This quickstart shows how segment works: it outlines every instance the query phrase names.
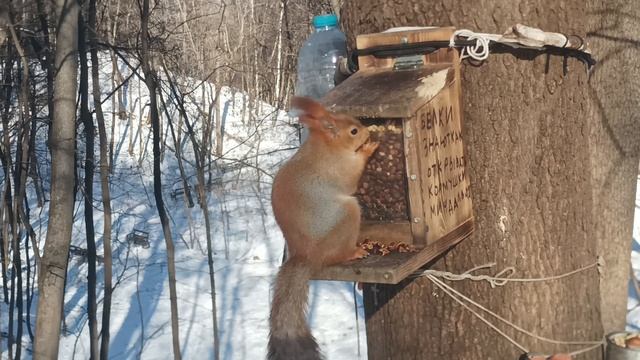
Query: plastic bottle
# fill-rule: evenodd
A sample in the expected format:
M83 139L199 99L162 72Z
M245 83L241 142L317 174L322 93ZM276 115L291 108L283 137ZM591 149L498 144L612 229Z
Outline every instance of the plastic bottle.
M303 45L299 52L297 67L297 80L295 92L296 96L306 96L316 99L320 99L330 90L335 86L334 76L335 76L339 57L346 57L346 36L338 29L338 20L335 14L318 15L313 18L313 24L315 30Z
M335 86L335 79L339 57L346 57L346 36L338 29L338 20L335 14L316 15L313 19L314 31L305 42L299 52L297 66L297 80L295 90L295 95L309 97L317 100L321 98ZM306 139L308 134L306 128L299 128L298 136L301 143ZM289 114L294 117L298 115L295 110Z

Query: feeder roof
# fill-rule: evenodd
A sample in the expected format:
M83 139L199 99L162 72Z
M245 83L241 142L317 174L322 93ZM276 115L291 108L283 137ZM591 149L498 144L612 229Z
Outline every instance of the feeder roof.
M380 69L369 69L357 72L328 93L321 101L329 110L345 113L355 117L402 118L411 117L424 105L432 99L448 84L453 81L454 69L452 64L428 64L420 68L409 70L394 70L390 68Z

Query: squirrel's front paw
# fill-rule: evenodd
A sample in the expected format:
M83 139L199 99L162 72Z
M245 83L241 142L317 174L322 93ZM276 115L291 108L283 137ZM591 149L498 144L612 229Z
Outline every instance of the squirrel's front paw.
M368 142L364 144L363 144L360 150L360 151L368 157L372 155L376 150L378 148L379 144L378 142Z

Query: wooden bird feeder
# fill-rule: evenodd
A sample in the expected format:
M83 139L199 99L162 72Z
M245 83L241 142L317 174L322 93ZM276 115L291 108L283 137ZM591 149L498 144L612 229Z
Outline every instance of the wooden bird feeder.
M81 262L86 262L88 259L88 250L74 245L70 245L69 249L69 253L70 257L72 256L77 257L79 258ZM96 260L99 264L104 262L104 257L100 255L96 254Z
M396 284L471 234L474 228L471 197L463 146L459 54L455 49L445 48L430 53L377 57L372 55L358 56L359 70L325 96L322 101L330 110L345 113L358 118L369 128L372 139L380 143L378 149L368 162L356 194L362 208L363 221L359 241L369 240L387 244L402 242L414 246L417 252L393 253L383 256L373 255L368 258L326 268L315 275L315 279L321 279ZM415 30L357 36L357 50L430 41L448 41L455 28L432 28Z
M133 229L131 233L128 234L126 238L129 244L146 249L150 247L149 238L149 233L145 231L137 229Z

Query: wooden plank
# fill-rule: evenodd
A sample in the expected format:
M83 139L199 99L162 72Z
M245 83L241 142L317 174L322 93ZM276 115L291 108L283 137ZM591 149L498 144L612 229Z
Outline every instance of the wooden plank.
M415 115L416 111L434 96L436 92L425 92L425 84L423 80L431 75L450 68L452 64L434 64L413 70L395 71L387 69L375 69L367 71L359 71L331 90L321 101L326 107L333 111L345 113L355 117L370 118L408 118Z
M412 30L359 35L356 39L356 43L357 49L365 49L378 46L399 44L404 43L412 43L430 41L449 41L455 30L455 27L441 27L437 28ZM364 70L374 68L392 68L395 63L395 58L376 58L373 56L369 55L367 56L359 56L358 61L360 70ZM430 55L423 56L424 63L433 63L452 62L455 55L457 55L457 51L453 49L442 49Z
M412 231L410 222L395 222L391 223L385 222L364 222L361 226L358 243L368 240L377 241L384 244L389 244L393 242L397 243L402 242L409 244L413 244L411 240Z
M428 102L417 112L417 133L420 163L420 173L423 189L422 196L426 221L428 228L427 243L435 241L443 236L462 222L472 216L472 206L469 181L467 175L463 144L461 118L459 77L451 76L446 88ZM455 74L455 67L451 74Z
M324 268L313 276L313 280L328 280L351 281L374 283L396 284L439 256L444 252L470 235L474 228L474 218L469 218L449 233L425 247L416 253L395 253L384 256L370 256L366 258Z
M396 269L417 255L413 253L394 253L386 256L373 255L363 259L342 264L332 266L325 268L318 273L314 274L313 279L318 280L354 281L358 282L379 283L396 283Z
M422 188L419 163L416 130L414 117L406 118L403 125L405 137L404 142L405 147L404 149L406 168L408 183L408 197L410 212L410 217L412 237L412 243L414 246L421 247L426 245L426 228L422 196Z

